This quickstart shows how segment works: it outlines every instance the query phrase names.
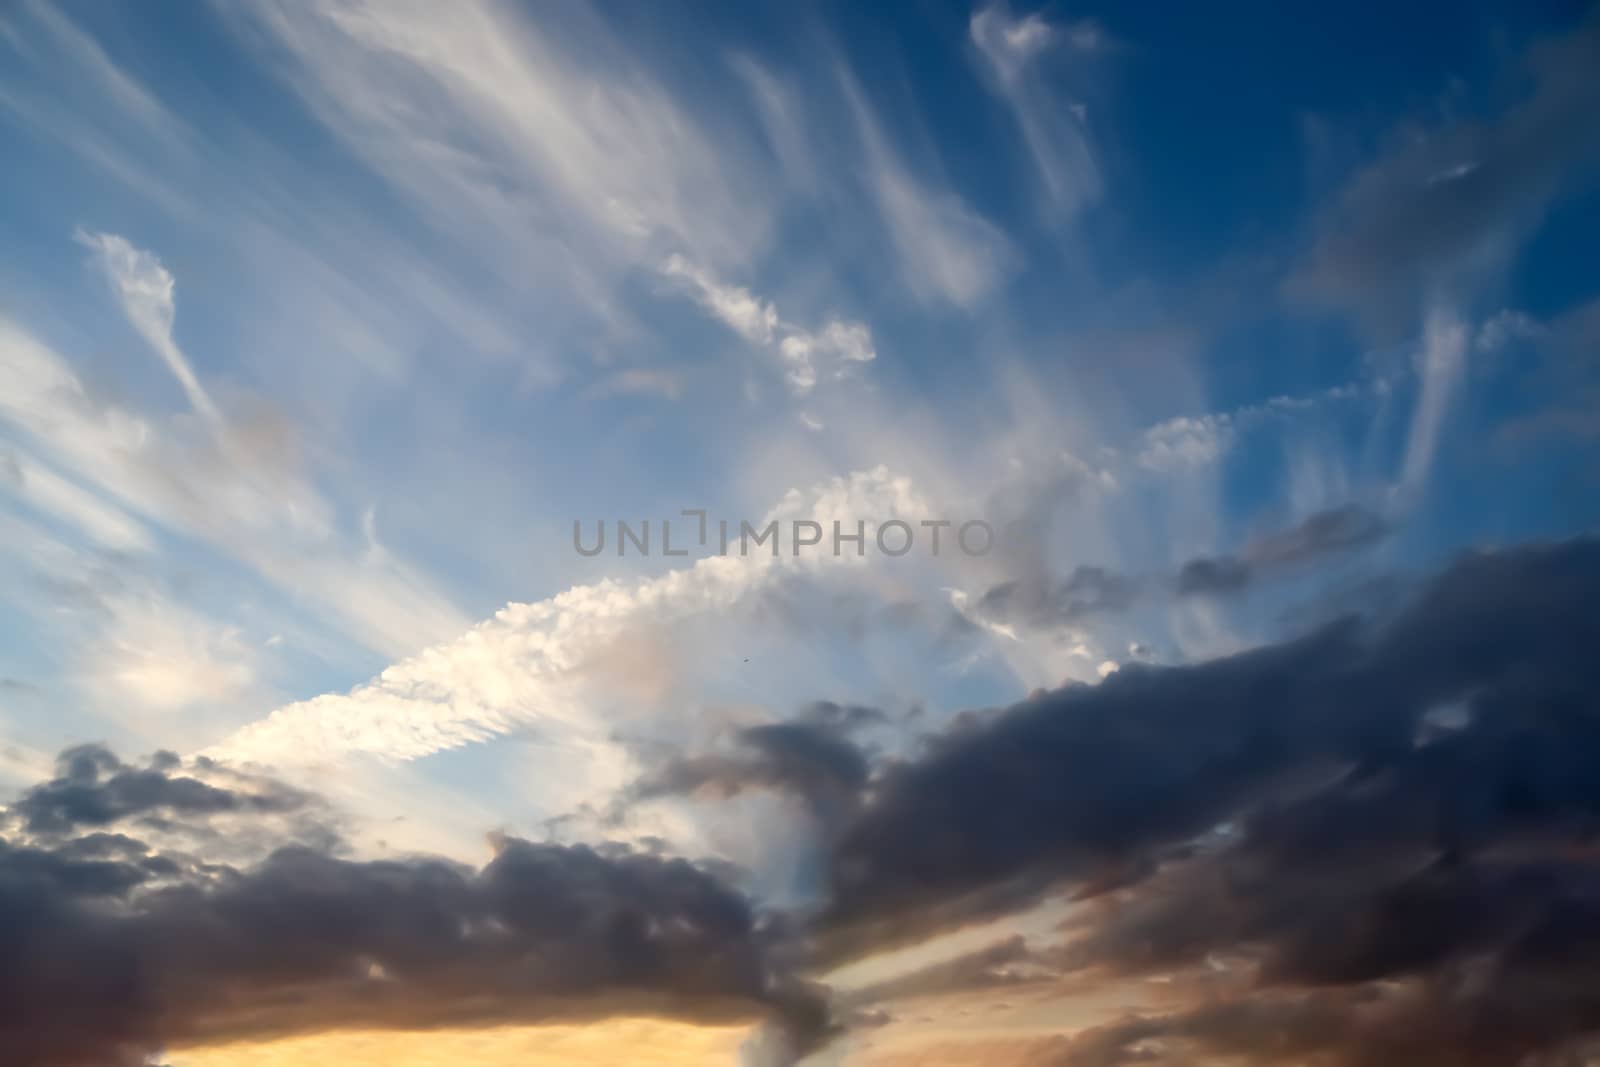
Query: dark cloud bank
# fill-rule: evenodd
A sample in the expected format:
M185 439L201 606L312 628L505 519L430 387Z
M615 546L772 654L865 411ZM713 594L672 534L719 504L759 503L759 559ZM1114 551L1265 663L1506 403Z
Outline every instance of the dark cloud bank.
M1600 618L1600 541L1583 541L1474 555L1445 570L1389 620L1347 620L1292 642L1190 667L1128 667L1096 686L1070 686L992 714L937 742L923 759L884 771L835 849L832 908L821 930L825 950L850 953L1014 907L1061 887L1093 898L1058 961L1060 974L1081 978L1146 973L1209 975L1205 1007L1116 1023L1047 1049L1041 1062L1066 1064L1183 1063L1217 1055L1264 1063L1460 1065L1566 1063L1600 1027Z
M88 746L63 753L55 779L34 788L9 809L0 858L0 1063L46 1067L103 1067L143 1063L166 1047L361 1026L407 1029L582 1019L631 1011L727 1022L771 1012L787 1027L791 1044L804 1048L823 1021L821 1005L802 985L775 976L750 903L706 873L682 860L499 839L496 857L480 871L430 858L363 862L340 858L329 844L280 846L257 863L238 867L198 861L179 848L158 850L133 834L206 841L217 817L242 815L252 822L290 817L314 802L304 794L262 779L228 778L225 786L194 776L221 769L160 756L145 768L128 767L102 748Z
M764 923L745 898L687 861L508 840L481 871L427 858L359 863L328 844L290 844L251 864L211 865L140 839L225 818L285 825L315 799L275 784L165 757L135 769L92 747L64 753L59 774L9 808L0 869L0 1062L57 1065L134 1063L165 1046L356 1025L419 1027L580 1018L640 1009L714 1020L775 1013L802 1048L827 1032L823 998L773 961L840 959L989 917L1064 890L1083 898L1062 948L1041 956L1013 942L886 990L961 987L969 970L991 983L1020 960L1065 982L1162 973L1172 979L1169 1008L1040 1045L1040 1064L1188 1063L1207 1057L1348 1067L1579 1063L1600 1015L1600 540L1473 553L1425 583L1388 618L1343 620L1298 640L1180 668L1129 666L1096 686L1074 685L964 720L913 760L877 766L851 737L864 711L751 730L724 753L672 762L638 788L639 797L702 789L791 791L831 814L831 900L806 922Z

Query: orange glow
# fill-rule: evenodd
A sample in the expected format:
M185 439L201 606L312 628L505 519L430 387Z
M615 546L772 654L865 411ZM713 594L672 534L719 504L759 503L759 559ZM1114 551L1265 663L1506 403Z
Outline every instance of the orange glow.
M335 1032L258 1042L175 1051L168 1058L174 1067L321 1067L332 1062L347 1067L455 1067L465 1063L480 1067L610 1067L623 1062L633 1067L703 1067L707 1064L735 1063L736 1051L748 1027L716 1027L649 1019L619 1019L599 1023L412 1032L374 1031Z

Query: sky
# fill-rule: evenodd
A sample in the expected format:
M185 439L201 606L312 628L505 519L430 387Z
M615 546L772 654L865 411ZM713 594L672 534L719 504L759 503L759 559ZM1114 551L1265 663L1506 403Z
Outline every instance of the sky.
M1600 15L1584 3L1155 7L1088 3L678 4L259 0L148 5L0 0L0 959L0 1060L54 1067L483 1063L1106 1067L1127 1063L1558 1065L1600 1056L1600 674L1600 120Z

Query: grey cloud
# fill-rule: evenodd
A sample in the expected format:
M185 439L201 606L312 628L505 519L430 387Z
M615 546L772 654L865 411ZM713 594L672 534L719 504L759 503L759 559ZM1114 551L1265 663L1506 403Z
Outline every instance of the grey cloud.
M1150 590L1167 590L1181 596L1236 594L1260 580L1286 574L1333 556L1354 552L1377 543L1393 531L1389 520L1360 504L1351 503L1313 513L1293 526L1264 535L1234 555L1192 558L1171 574L1149 579L1119 573L1101 566L1078 566L1064 579L1039 578L1012 580L993 586L978 600L977 611L991 619L1038 628L1075 624L1096 615L1125 611Z
M1252 544L1246 552L1246 557L1255 567L1287 565L1315 558L1330 553L1363 547L1384 537L1390 530L1389 523L1379 515L1355 503L1316 512L1292 528L1269 535Z
M32 834L64 834L86 827L104 827L126 819L206 816L237 813L285 814L303 810L312 804L309 795L273 780L239 778L235 788L224 788L189 776L168 774L181 765L172 753L158 753L146 768L128 767L102 745L83 745L64 751L58 759L58 777L29 789L6 810ZM204 759L198 763L204 770L213 766Z
M1469 974L1454 980L1390 986L1308 990L1223 1000L1161 1016L1137 1016L1088 1031L1057 1046L1052 1055L1034 1060L1041 1067L1116 1067L1123 1064L1177 1065L1217 1056L1246 1067L1267 1067L1287 1061L1341 1067L1382 1067L1402 1063L1419 1067L1581 1067L1600 1049L1591 1036L1595 1002L1592 991L1573 998L1537 985L1515 987L1509 974L1489 991L1473 988Z
M823 950L857 952L1025 905L1051 890L1075 888L1084 902L1049 961L1075 979L1159 974L1178 979L1167 1012L1131 1017L1047 1045L1036 1062L1084 1067L1224 1058L1246 1064L1302 1062L1348 1067L1581 1063L1600 1033L1600 872L1592 846L1600 826L1600 674L1590 650L1600 646L1600 539L1469 554L1416 589L1406 605L1382 620L1345 620L1298 641L1189 667L1128 667L1097 686L1071 686L1016 705L944 738L925 759L885 771L834 853L834 905L817 933Z
M813 990L773 966L765 934L748 900L684 860L500 838L495 859L480 870L425 857L379 863L342 859L318 849L288 844L255 865L235 867L162 854L131 836L97 831L76 836L56 832L29 840L0 839L0 1061L42 1067L141 1064L168 1048L359 1026L398 1029L572 1020L641 1012L724 1022L773 1014L801 1052L819 1039L827 1022L823 1003ZM120 775L139 774L134 803L126 786L111 789L111 812L123 815L159 806L175 820L205 820L226 802L183 785L179 766L167 758L134 772L103 748L91 746L64 753L60 777L34 793L52 831L103 820L105 803L60 803L63 783L106 787Z
M1047 626L1073 622L1098 613L1123 611L1130 606L1139 592L1139 580L1097 566L1079 566L1064 579L1019 580L1002 583L991 588L979 599L978 610L987 616L1036 626Z
M1502 707L1491 699L1514 680L1529 688L1522 704L1512 701L1501 714L1536 714L1531 698L1594 688L1593 660L1579 651L1600 637L1591 604L1600 592L1600 542L1581 542L1466 558L1425 586L1405 611L1383 626L1347 619L1296 641L1192 666L1161 668L1132 664L1097 686L1073 685L1023 702L941 739L924 759L886 770L857 821L846 832L834 857L835 923L848 924L949 902L979 890L1030 877L1087 880L1193 839L1332 768L1391 765L1411 749L1424 715L1446 702L1472 700L1474 708Z
M1289 287L1293 292L1322 302L1357 306L1382 320L1413 311L1426 291L1461 280L1464 274L1496 270L1513 243L1525 238L1560 191L1588 172L1600 155L1600 144L1592 135L1593 117L1600 103L1600 21L1591 16L1568 34L1540 42L1523 57L1533 89L1527 97L1486 122L1458 121L1407 139L1403 146L1357 174L1322 213L1314 248Z
M1053 973L1028 946L1020 935L1014 935L973 951L852 992L838 997L842 1006L864 1006L907 998L967 992L1005 987L1042 980Z
M1283 572L1328 556L1354 551L1371 545L1387 536L1393 528L1383 517L1359 505L1349 504L1314 513L1293 527L1272 533L1250 544L1240 555L1190 560L1180 568L1174 579L1179 595L1237 593L1262 577Z
M1175 578L1176 588L1180 595L1196 595L1237 592L1250 585L1252 574L1249 565L1234 557L1199 558L1186 562L1178 571Z
M871 721L882 712L863 708L845 708L829 703L812 704L800 721L766 724L739 730L730 751L673 758L639 782L628 793L627 802L708 791L727 796L755 788L789 793L804 800L826 827L836 825L853 812L871 771L865 751L847 737L841 727Z

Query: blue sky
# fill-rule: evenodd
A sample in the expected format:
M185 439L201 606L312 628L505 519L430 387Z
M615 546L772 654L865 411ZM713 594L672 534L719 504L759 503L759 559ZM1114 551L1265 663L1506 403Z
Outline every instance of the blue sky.
M618 803L661 758L715 749L743 728L797 721L818 700L880 709L875 756L909 758L960 714L1137 664L1187 666L1294 637L1347 610L1374 610L1466 549L1571 538L1598 521L1600 145L1595 19L1577 4L1180 8L978 5L40 4L0 8L0 724L0 784L14 791L49 773L57 749L93 739L131 756L163 749L268 769L333 797L365 853L426 850L472 861L489 829L554 841L647 841L735 865L758 902L813 907L826 892L814 815L766 793ZM572 523L678 519L686 507L729 519L1029 521L1032 533L985 556L751 560L575 553Z

